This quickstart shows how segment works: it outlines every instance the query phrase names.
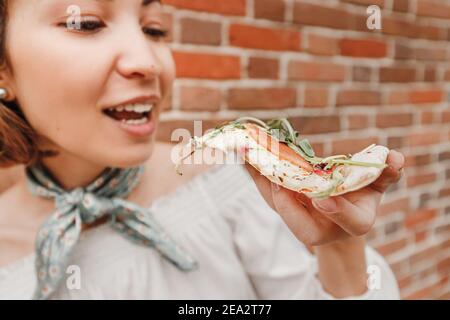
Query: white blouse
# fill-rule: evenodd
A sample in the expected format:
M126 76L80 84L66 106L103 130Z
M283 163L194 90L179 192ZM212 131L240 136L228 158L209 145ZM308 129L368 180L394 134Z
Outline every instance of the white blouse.
M105 225L88 230L83 233L74 253L71 265L79 266L80 288L73 288L63 283L54 297L58 299L296 299L332 299L333 297L324 291L317 277L317 262L301 242L296 239L278 215L266 204L246 170L240 165L222 165L196 177L170 194L154 201L150 208L155 217L171 236L199 262L199 269L189 272L182 272L165 259L154 249L133 244ZM30 299L35 286L34 255L30 255L19 261L0 269L0 299ZM368 265L377 265L382 280L379 289L368 290L364 295L350 298L377 299L396 299L400 297L395 277L384 259L372 249L367 246L366 255Z

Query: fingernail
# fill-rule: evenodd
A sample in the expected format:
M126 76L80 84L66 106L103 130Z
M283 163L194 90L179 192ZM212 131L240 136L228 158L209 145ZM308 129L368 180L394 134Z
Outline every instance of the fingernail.
M271 184L272 186L272 190L277 191L281 190L280 189L280 186L277 184L272 182Z
M331 198L326 198L328 199L313 199L313 203L317 210L327 213L332 213L337 212L337 204L335 200Z

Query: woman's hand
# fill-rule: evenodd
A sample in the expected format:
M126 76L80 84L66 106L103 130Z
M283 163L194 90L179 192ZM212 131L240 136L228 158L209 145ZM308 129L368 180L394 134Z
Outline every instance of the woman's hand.
M246 164L248 170L265 200L281 217L296 237L308 246L318 246L332 243L338 240L344 240L350 237L362 236L368 232L374 224L378 208L383 194L390 185L399 181L404 165L404 158L402 154L391 150L387 159L388 166L374 183L362 189L340 196L333 197L323 200L312 200L301 194L281 187L271 182L252 167Z

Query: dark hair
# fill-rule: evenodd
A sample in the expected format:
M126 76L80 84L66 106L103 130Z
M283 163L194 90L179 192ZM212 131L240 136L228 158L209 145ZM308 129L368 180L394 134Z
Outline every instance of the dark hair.
M17 101L4 101L0 103L0 168L5 168L20 164L28 165L32 165L38 162L40 158L52 156L58 154L53 151L44 151L38 150L37 143L38 135L26 119ZM0 0L0 68L3 70L8 67L12 71L11 65L8 56L5 45L6 41L6 32L8 17L8 0Z

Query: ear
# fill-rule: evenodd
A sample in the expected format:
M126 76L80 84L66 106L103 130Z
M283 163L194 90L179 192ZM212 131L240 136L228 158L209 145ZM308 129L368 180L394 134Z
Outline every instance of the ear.
M7 101L12 101L16 99L15 88L12 74L9 67L5 64L3 64L0 68L0 87L5 89L7 92L7 96L3 99Z

